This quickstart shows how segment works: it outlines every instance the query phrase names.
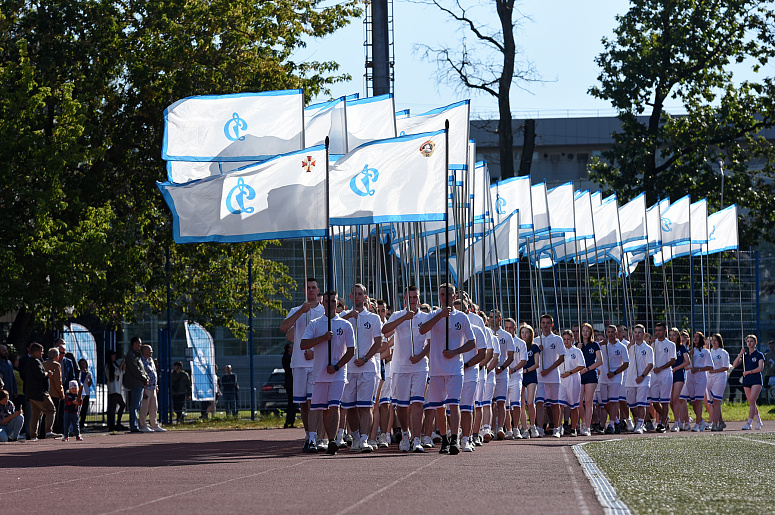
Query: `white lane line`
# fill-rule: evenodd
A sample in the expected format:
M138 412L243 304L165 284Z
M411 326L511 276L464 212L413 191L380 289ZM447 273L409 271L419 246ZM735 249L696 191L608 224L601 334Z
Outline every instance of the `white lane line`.
M757 443L775 446L775 442L771 442L767 441L753 439L745 437L734 435L724 435L726 436L743 440L752 442Z
M581 515L588 515L590 512L580 486L577 476L574 471L569 456L569 452L567 447L562 448L562 453L565 460L570 478L572 479L574 492L576 496L579 511Z
M348 507L336 513L336 515L340 515L348 512L366 503L373 498L399 483L406 480L423 469L428 467L439 461L443 457L438 457L432 461L418 468L405 476L399 478Z
M132 510L170 499L176 497L187 495L204 489L220 486L231 482L238 481L255 477L280 470L292 468L302 464L310 459L304 459L291 465L269 469L261 472L233 478L227 480L209 484L185 491L166 496L160 497L143 503L125 507L120 509L108 512L104 512L103 515L122 512Z
M45 484L46 488L69 483L76 482L85 481L90 478L95 477L91 474L86 477L82 477L66 480L50 483ZM40 489L40 485L36 484L34 486L26 488L15 490L5 491L1 493L5 494L12 494L26 491L31 490L36 490ZM103 473L99 474L99 478L125 473L125 470L121 470L116 472L110 473Z
M606 514L625 515L632 515L632 513L625 503L620 499L616 490L611 484L608 479L591 458L582 448L585 443L581 443L573 446L573 450L585 474L589 480Z

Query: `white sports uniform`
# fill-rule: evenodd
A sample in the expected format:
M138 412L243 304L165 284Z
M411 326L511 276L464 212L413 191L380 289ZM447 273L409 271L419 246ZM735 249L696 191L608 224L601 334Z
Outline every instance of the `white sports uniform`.
M478 326L472 325L472 329L475 341L475 348L463 354L464 368L464 374L462 391L460 399L460 411L472 412L475 406L479 372L477 364L466 368L465 364L470 360L478 353L479 349L486 349L485 336L481 329Z
M513 339L515 348L514 353L514 358L509 370L509 383L507 403L509 407L520 407L521 403L522 385L523 367L516 370L515 367L520 361L527 361L527 350L525 341L515 336Z
M581 388L581 377L580 372L576 372L565 378L561 377L560 396L559 401L561 405L574 409L580 406ZM576 368L585 365L584 357L581 352L577 347L572 346L569 348L565 349L565 359L559 368L564 372L570 372Z
M730 364L730 360L728 352L722 348L710 349L710 354L715 370L723 370L722 372L714 373L707 373L707 387L708 399L711 404L715 401L722 401L727 382L727 374Z
M310 322L320 317L324 316L324 309L322 304L318 303L316 306L300 316L294 324L293 350L291 358L291 366L293 373L293 403L302 403L312 398L312 388L314 384L313 363L313 359L307 360L304 351L300 349L300 344L306 329ZM286 319L290 317L299 310L302 306L297 306L291 309Z
M613 402L617 402L621 400L626 400L624 387L622 382L623 378L621 373L611 378L608 377L608 372L613 373L624 363L629 363L628 353L626 348L620 341L612 344L605 341L600 344L603 360L603 365L600 370L599 381L600 400L603 405Z
M354 346L354 337L352 327L337 315L331 319L331 330L334 336L330 342L330 358L328 351L328 342L321 343L314 348L313 371L315 381L312 394L311 405L311 410L324 410L332 406L340 406L348 367L346 364L333 374L328 374L327 367L330 362L333 366L338 362L348 349ZM310 322L303 334L303 339L309 339L321 336L328 331L328 319L325 315Z
M659 372L652 371L651 376L651 382L649 396L649 401L655 403L666 403L670 402L673 380L672 371L671 367L667 367ZM666 338L665 340L655 340L653 350L655 367L662 367L671 360L677 357L675 344Z
M641 344L634 344L628 351L629 362L630 364L628 368L629 372L626 382L626 397L627 403L629 408L642 407L648 407L649 403L648 397L651 384L651 374L646 374L642 381L638 383L637 378L642 376L647 366L654 364L654 350L647 344L641 341Z
M496 375L495 370L486 370L486 364L482 364L485 368L486 376L484 386L482 401L482 406L489 405L493 402L495 393L496 381ZM500 349L497 339L490 329L486 328L483 332L489 341L489 348L493 348L493 358L497 355L499 356Z
M426 356L415 364L410 361L411 357L422 352L424 348L427 335L420 334L419 327L428 318L425 313L418 311L411 320L402 322L394 331L393 344L393 354L391 367L393 376L392 383L392 403L398 406L407 407L412 403L424 403L428 376L428 360ZM393 313L387 322L392 322L401 318L406 314L406 310L402 310Z
M468 316L463 312L453 309L448 318L449 323L447 333L447 322L442 318L430 329L430 354L429 371L430 379L426 395L429 407L436 408L446 405L459 405L464 373L462 356L459 354L451 358L447 358L443 355L444 349L454 350L460 348L468 342L475 339ZM429 320L438 314L438 310L430 315Z
M379 352L375 353L364 365L359 367L353 361L366 355L377 337L382 337L381 329L382 325L379 316L365 309L360 311L357 318L353 317L347 320L353 327L355 334L355 354L348 367L347 381L342 398L342 408L365 407L371 407L375 401L380 378Z
M486 368L486 360L484 360L477 365L478 372L477 379L477 384L475 396L475 407L481 407L485 404L483 402L488 372ZM481 337L486 350L492 349L492 341L488 335L489 331L484 325L483 320L475 313L469 313L468 316L472 327L478 327L481 331Z
M686 377L686 392L687 400L692 401L701 400L704 398L707 385L707 371L693 373L690 368L687 372ZM689 358L692 364L691 368L704 368L709 366L713 366L711 355L707 348L697 349L695 347L693 356L689 354Z
M502 367L508 357L508 353L515 351L513 336L503 329L499 329L494 333L498 343L499 353L498 367ZM496 379L494 397L494 401L499 402L504 402L507 400L509 384L509 370L504 370L498 373L496 369L495 373Z
M537 376L538 384L536 392L536 402L543 402L548 405L555 405L559 403L560 377L560 367L557 367L545 376L541 372L553 365L564 353L565 348L562 338L558 335L552 333L548 337L540 333L533 341L543 348L540 353L540 365L537 371Z

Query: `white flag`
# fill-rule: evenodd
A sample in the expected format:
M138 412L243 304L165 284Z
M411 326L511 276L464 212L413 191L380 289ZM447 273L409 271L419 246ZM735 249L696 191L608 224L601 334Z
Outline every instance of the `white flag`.
M435 109L419 115L400 118L396 117L396 128L399 136L435 131L444 129L446 120L449 120L449 169L465 169L467 162L466 154L468 150L469 134L469 128L470 100L465 100L447 106Z
M325 143L325 138L329 136L329 154L346 154L346 145L345 96L331 101L308 106L304 111L305 127L305 145L309 147Z
M709 216L707 220L708 232L708 244L703 245L703 253L711 254L739 248L738 234L737 211L736 205L732 205Z
M365 143L373 141L396 137L396 121L393 94L346 101L347 146L346 152L350 152Z
M654 256L654 262L656 266L660 266L664 263L676 258L689 255L690 253L696 255L702 252L702 247L708 242L708 230L707 199L703 199L690 205L690 213L691 243L671 246L665 246L658 252Z
M256 161L199 162L193 161L166 161L168 181L175 183L182 184L187 182L221 174L236 170L257 163Z
M342 157L330 171L330 191L331 223L337 225L352 225L394 222L444 220L446 215L445 181L447 177L445 147L445 130L376 141L361 146Z
M569 182L554 188L547 192L547 197L550 225L551 225L552 235L559 235L574 232L574 196L573 183Z
M633 251L645 248L647 243L646 224L646 215L645 194L641 193L619 209L619 220L621 235L621 241L625 251Z
M520 212L520 229L532 229L533 225L531 202L531 184L530 176L522 176L507 179L494 184L490 187L492 202L494 223L498 225L513 211L518 209Z
M689 243L691 235L690 218L690 206L691 202L688 194L672 204L665 210L661 212L661 225L662 245L679 245Z
M325 169L326 151L323 145L278 156L240 170L184 184L157 183L173 215L173 233L176 243L207 242L239 242L281 238L326 236L327 225L325 209Z
M175 102L164 111L165 126L161 158L167 160L223 162L227 161L254 162L276 155L303 149L304 143L303 90L268 91L267 92L189 97Z

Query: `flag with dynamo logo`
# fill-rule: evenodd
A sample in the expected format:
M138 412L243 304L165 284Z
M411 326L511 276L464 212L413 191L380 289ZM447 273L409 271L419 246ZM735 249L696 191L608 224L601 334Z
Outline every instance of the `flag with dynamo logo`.
M176 243L208 242L240 242L284 238L325 236L327 227L325 212L326 151L324 145L286 154L228 173L184 184L156 183L173 214L173 235Z
M238 94L198 96L181 99L164 110L165 125L163 139L162 158L166 160L226 162L231 161L247 162L259 161L272 156L304 148L304 106L303 89Z
M332 225L353 225L398 222L444 220L446 213L445 181L447 177L445 130L376 141L362 145L339 159L330 171L330 221Z

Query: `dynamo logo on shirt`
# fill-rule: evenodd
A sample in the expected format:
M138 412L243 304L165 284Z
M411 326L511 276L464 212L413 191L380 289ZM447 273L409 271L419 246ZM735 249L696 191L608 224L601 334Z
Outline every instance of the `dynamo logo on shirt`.
M457 322L454 324L455 330L460 331L462 328L462 324L459 322Z

